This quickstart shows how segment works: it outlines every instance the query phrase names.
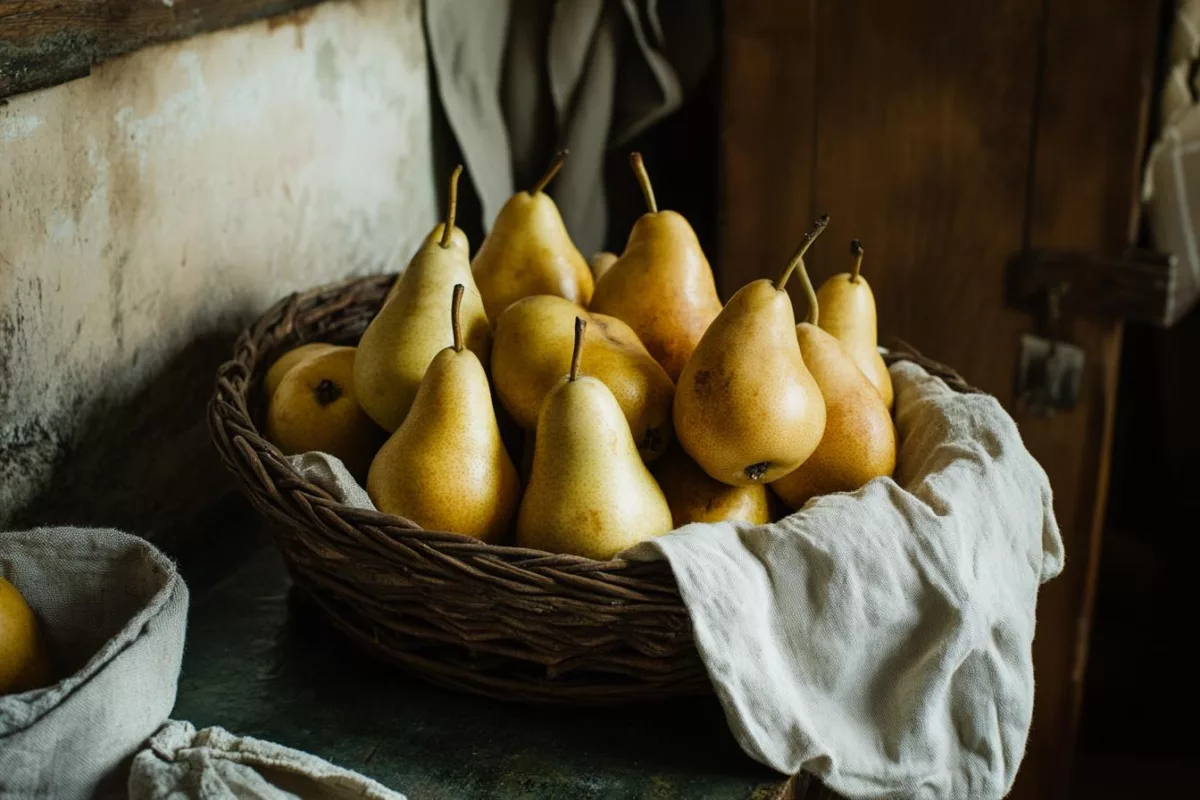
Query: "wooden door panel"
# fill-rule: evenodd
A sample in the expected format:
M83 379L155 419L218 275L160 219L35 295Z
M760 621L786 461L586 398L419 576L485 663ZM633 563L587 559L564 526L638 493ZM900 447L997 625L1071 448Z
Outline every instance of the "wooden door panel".
M1154 54L1158 3L1135 0L1001 0L987 4L932 0L899 4L852 0L820 0L792 5L759 0L727 9L723 123L723 226L719 279L725 297L748 280L775 274L815 215L828 211L833 221L808 260L815 281L848 268L848 239L861 237L868 252L863 266L877 294L882 338L897 337L954 366L1013 410L1028 446L1049 474L1069 557L1066 572L1041 593L1034 659L1038 680L1033 731L1014 798L1062 798L1070 768L1106 483L1120 333L1115 321L1070 320L1066 337L1086 348L1089 366L1079 407L1047 421L1014 409L1013 382L1019 335L1034 328L1030 316L1005 308L1004 291L1007 264L1024 246L1115 253L1130 242Z
M1044 59L1038 106L1029 213L1029 244L1036 248L1118 254L1135 240L1142 160L1157 45L1159 3L1151 0L1050 0L1046 8ZM1065 336L1085 349L1088 359L1083 398L1077 410L1046 420L1027 414L1015 414L1026 443L1050 476L1068 558L1068 569L1040 593L1034 656L1037 679L1034 726L1013 798L1060 798L1067 794L1082 693L1107 489L1121 339L1119 321L1080 318L1066 321Z

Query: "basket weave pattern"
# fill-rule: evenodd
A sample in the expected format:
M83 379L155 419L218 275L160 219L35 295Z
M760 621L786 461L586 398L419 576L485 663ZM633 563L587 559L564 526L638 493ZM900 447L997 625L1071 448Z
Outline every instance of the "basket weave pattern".
M424 530L406 519L344 506L321 488L302 478L262 433L261 380L267 366L284 351L307 341L355 343L382 303L395 276L357 278L290 296L273 306L237 339L233 358L220 367L209 411L210 430L222 459L256 509L267 519L298 586L307 591L334 625L371 652L434 683L508 700L583 704L638 700L711 691L674 578L665 562L599 561L514 547L490 545L459 534ZM972 391L955 372L911 352L891 358L914 360L959 391Z

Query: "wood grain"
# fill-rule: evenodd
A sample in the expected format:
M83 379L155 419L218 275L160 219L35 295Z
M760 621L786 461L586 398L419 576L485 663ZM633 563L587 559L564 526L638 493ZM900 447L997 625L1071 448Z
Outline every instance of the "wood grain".
M62 83L89 74L91 66L149 45L188 37L196 34L231 27L315 5L318 0L127 0L30 0L0 3L0 98Z
M1156 49L1158 0L1049 0L1045 25L1045 61L1041 85L1029 213L1029 244L1034 248L1119 253L1133 242L1136 231L1140 177ZM1030 415L1016 415L1026 443L1047 471L1055 493L1055 506L1068 554L1067 570L1040 593L1035 653L1037 681L1034 728L1013 798L1059 798L1067 795L1084 678L1107 489L1121 337L1120 322L1078 316L1067 321L1066 338L1084 347L1089 359L1082 402L1075 411L1045 421Z
M950 364L1012 409L1018 336L1037 327L1029 314L1007 307L1006 265L1025 248L1119 254L1132 243L1159 3L1134 0L1006 0L985 4L933 0L891 5L860 0L821 0L787 9L770 0L728 5L723 153L725 246L719 267L724 290L772 272L815 213L830 212L833 223L807 259L815 281L849 268L848 239L862 238L867 253L863 268L877 296L882 342L899 336L935 359ZM1079 407L1047 421L1016 412L1025 442L1049 473L1069 558L1066 573L1042 591L1034 659L1038 682L1032 735L1013 798L1064 797L1072 758L1105 498L1120 339L1119 323L1079 317L1066 322L1065 337L1086 349L1089 366Z
M815 51L813 1L760 0L750 3L726 4L724 38L725 62L721 120L722 164L720 257L716 267L718 287L724 300L749 280L779 273L814 216L809 202L813 159Z

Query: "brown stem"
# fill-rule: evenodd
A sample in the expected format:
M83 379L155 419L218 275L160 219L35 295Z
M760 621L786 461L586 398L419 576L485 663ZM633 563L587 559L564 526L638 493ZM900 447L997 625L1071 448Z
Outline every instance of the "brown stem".
M543 191L546 187L556 175L562 167L569 153L568 149L563 149L556 154L550 165L545 173L541 178L530 190L530 195L535 195Z
M630 154L630 163L642 191L645 201L650 213L657 213L658 209L652 185L643 161L641 154L637 151Z
M575 324L575 337L569 377L570 382L577 380L580 368L583 341L587 322L583 319L577 316Z
M441 248L448 249L450 244L457 210L457 189L459 179L464 167L459 163L451 174L449 187L447 212L442 236L439 243Z
M851 255L856 259L852 268L850 282L855 283L859 282L860 278L860 273L863 257L865 251L859 239L853 239L850 248Z
M829 223L829 216L825 214L815 221L805 235L797 250L780 276L775 283L775 289L783 291L788 280L795 269L801 262L805 253Z
M456 352L460 353L464 350L461 316L461 308L464 291L464 286L461 284L456 284L453 289L452 304L452 310L453 347Z

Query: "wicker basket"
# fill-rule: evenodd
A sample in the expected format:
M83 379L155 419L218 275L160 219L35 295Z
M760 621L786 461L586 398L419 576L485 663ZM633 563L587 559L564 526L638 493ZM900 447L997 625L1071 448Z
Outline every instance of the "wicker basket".
M711 688L693 642L689 620L667 563L605 562L514 547L489 545L460 534L424 530L403 518L347 507L295 472L277 448L261 436L261 379L267 365L282 352L306 341L355 343L383 301L394 275L351 280L290 296L275 305L237 339L233 359L220 366L208 416L211 432L222 459L254 506L268 519L297 585L306 590L330 621L369 651L432 682L506 700L581 704L639 700L708 692ZM954 372L912 353L891 356L917 361L960 391L972 391Z

